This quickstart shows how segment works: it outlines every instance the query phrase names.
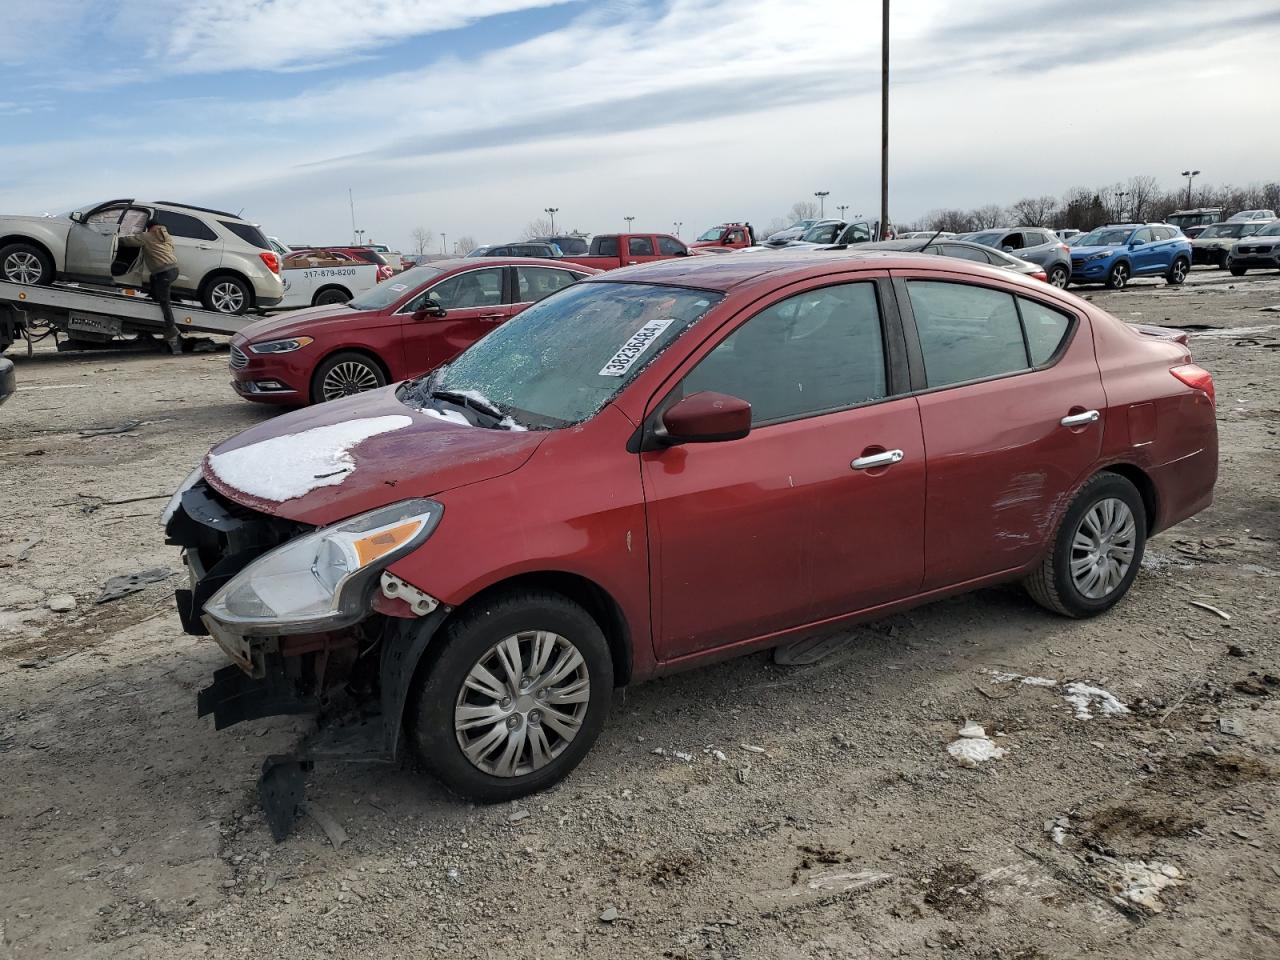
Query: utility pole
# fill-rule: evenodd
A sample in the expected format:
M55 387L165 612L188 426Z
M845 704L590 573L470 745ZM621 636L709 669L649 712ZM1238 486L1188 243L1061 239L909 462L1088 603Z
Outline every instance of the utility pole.
M548 213L550 220L551 233L555 234L555 222L554 218L559 209L555 207L544 208L544 212Z
M845 218L845 211L850 208L848 204L844 204L836 206L840 214L840 217L843 221Z
M680 235L680 230L682 226L683 222L681 221L673 221L673 226L675 235L678 239Z
M821 191L815 191L814 196L820 200L820 218L825 217L825 197L829 195L830 191L823 190Z
M1192 182L1194 177L1200 174L1200 170L1184 170L1181 175L1187 178L1187 199L1186 204L1188 209L1191 207L1192 197Z
M1126 205L1125 200L1132 195L1129 191L1118 191L1116 195L1119 204L1118 215L1118 219L1122 221L1125 219Z
M354 206L352 190L349 186L349 202L353 242L355 244L357 233L355 223Z
M627 232L630 233L631 232L632 224L635 218L634 216L624 216L624 220L626 221L627 225Z
M889 65L890 61L889 44L890 0L883 0L882 11L882 114L881 159L881 194L879 226L879 238L883 239L888 233L888 158L889 136Z
M446 233L442 232L441 234L442 242L441 251L442 255L447 256L448 252L447 241L447 237Z

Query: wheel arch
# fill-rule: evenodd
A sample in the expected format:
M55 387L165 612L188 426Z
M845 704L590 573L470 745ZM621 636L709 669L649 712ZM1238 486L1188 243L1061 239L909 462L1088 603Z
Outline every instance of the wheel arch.
M621 607L608 591L594 581L582 575L563 571L546 570L515 574L484 587L450 612L449 620L479 602L499 594L522 590L540 590L556 593L582 607L601 629L609 648L614 667L614 686L619 687L627 685L632 678L633 644L630 630ZM433 658L430 645L423 658L423 666L428 667Z
M318 298L325 292L331 290L335 290L344 294L348 300L354 296L353 292L343 284L339 283L326 283L315 290L312 299L312 305L317 305Z
M1129 463L1115 463L1107 466L1099 472L1116 474L1130 481L1138 491L1143 502L1148 535L1156 530L1159 513L1159 499L1154 483L1146 472L1139 466Z
M0 235L0 248L13 243L24 243L38 248L47 258L55 273L60 273L62 269L58 261L48 244L39 238L22 234Z
M230 267L220 266L208 272L198 285L197 294L203 300L207 290L218 278L228 276L236 278L245 284L249 293L249 302L246 307L246 311L256 306L257 293L252 280L241 271Z

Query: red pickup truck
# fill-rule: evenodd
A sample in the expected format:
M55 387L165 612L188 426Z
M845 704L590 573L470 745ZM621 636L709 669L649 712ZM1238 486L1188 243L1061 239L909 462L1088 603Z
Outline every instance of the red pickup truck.
M608 270L635 264L687 256L691 253L679 239L667 234L604 234L593 237L587 256L564 256L561 261L575 263L601 270Z
M743 222L733 222L718 225L709 229L699 236L690 247L712 253L725 252L746 248L756 243L754 232L749 223Z

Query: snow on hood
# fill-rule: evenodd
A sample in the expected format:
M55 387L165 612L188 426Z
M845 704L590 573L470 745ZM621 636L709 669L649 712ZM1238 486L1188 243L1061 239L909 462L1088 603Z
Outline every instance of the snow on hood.
M358 419L316 427L296 433L277 436L222 453L210 454L208 468L223 482L259 499L278 503L299 498L320 487L339 485L356 467L350 450L367 438L413 425L413 419L405 414Z

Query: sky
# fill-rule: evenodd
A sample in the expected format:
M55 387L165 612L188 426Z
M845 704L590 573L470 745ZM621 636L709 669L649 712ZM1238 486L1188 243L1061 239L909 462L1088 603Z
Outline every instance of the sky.
M548 207L557 207L556 228L603 232L634 228L694 234L726 219L765 224L824 189L826 212L874 213L879 207L880 3L875 0L97 0L42 0L0 25L0 212L55 213L108 198L167 199L237 211L291 244L351 241L352 206L365 238L410 252L414 228L430 229L434 249L465 234L482 243L512 240ZM940 207L972 207L1151 174L1173 187L1181 170L1195 166L1206 184L1276 180L1280 141L1274 96L1280 87L1280 5L1274 0L1021 0L893 0L891 22L890 212L901 223Z

